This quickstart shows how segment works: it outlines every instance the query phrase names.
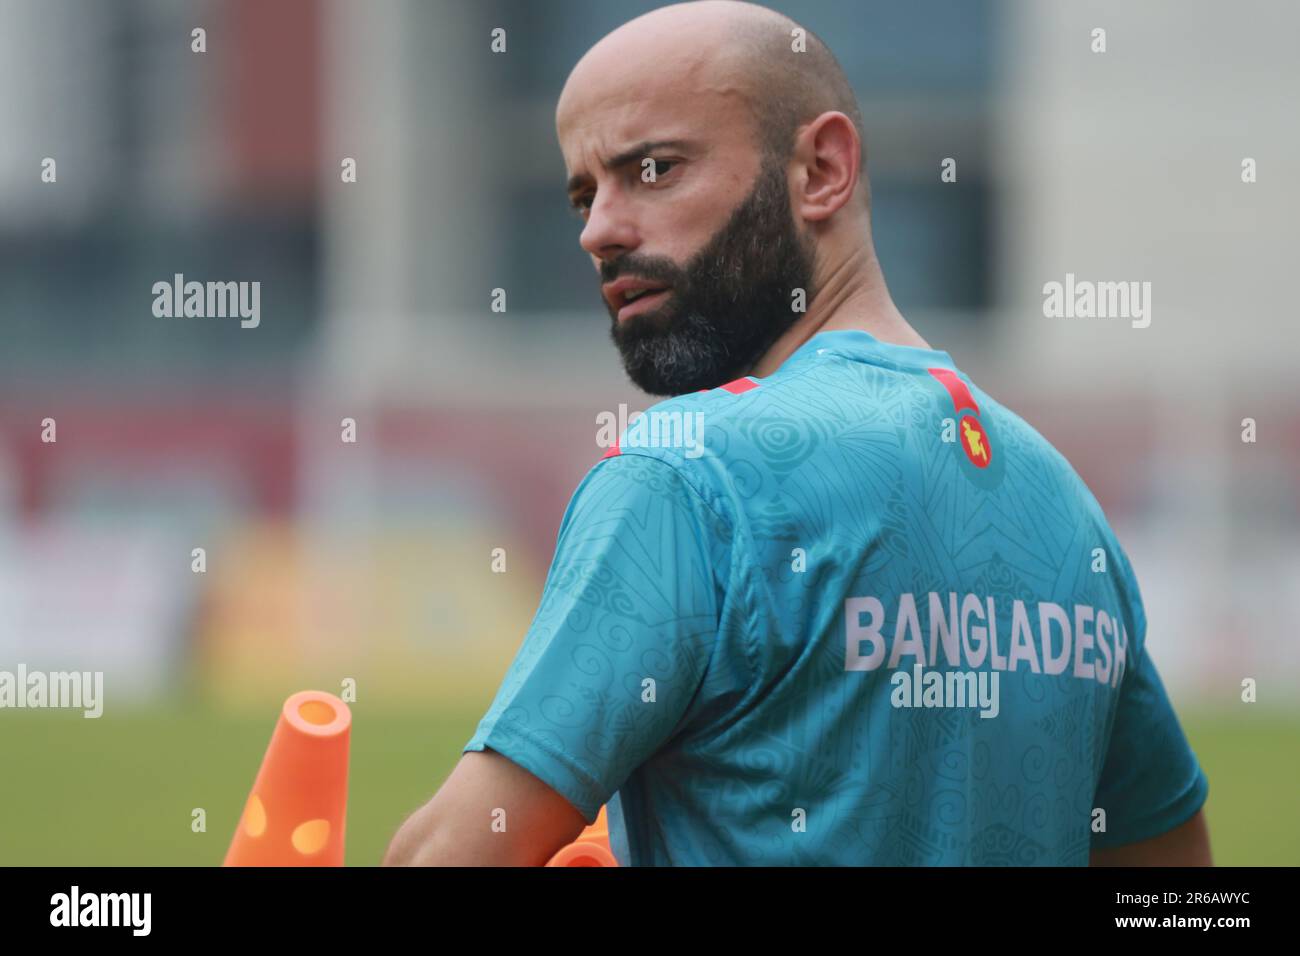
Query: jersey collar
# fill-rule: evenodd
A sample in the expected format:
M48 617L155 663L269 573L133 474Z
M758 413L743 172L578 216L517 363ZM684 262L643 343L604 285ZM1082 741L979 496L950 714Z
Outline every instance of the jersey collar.
M946 351L926 349L883 342L863 330L831 330L816 333L790 356L782 366L791 365L820 355L831 354L874 363L906 368L925 369L939 367L957 370L953 361Z

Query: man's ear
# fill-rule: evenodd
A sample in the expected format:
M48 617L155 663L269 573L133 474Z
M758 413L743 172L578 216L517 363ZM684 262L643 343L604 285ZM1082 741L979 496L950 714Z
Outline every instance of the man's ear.
M792 199L795 214L806 221L824 221L852 201L860 179L861 140L852 121L841 111L827 111L798 131L792 158L798 174Z

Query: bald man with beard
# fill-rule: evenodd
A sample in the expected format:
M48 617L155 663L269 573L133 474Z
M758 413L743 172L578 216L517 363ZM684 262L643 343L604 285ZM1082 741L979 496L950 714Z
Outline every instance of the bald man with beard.
M824 42L781 14L750 3L707 0L663 7L623 25L596 44L573 69L557 103L556 126L569 193L611 322L611 334L632 382L664 400L631 425L579 485L566 512L539 609L497 695L446 783L396 833L384 863L542 865L608 806L611 846L622 865L1208 864L1203 805L1208 787L1144 646L1146 620L1132 568L1091 493L1055 448L919 337L892 302L872 245L861 119L850 84ZM701 442L655 425L690 419L704 423Z

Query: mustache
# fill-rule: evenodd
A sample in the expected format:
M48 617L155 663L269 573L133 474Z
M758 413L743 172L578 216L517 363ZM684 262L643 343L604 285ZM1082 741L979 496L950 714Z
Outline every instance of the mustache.
M663 257L647 257L625 256L616 260L602 262L599 269L599 281L602 286L623 277L627 277L670 284L676 284L680 282L685 271L675 263Z

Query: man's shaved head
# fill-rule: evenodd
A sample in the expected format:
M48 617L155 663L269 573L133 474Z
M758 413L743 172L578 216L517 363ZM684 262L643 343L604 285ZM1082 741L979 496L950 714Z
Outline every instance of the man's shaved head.
M838 60L817 34L783 14L746 0L696 0L662 7L634 19L611 32L590 50L570 74L571 85L588 59L608 53L608 61L626 68L625 52L650 37L672 36L680 44L694 43L709 52L710 65L720 77L727 77L750 113L757 142L766 157L786 161L798 127L826 111L843 112L852 122L861 141L865 143L864 126L855 94ZM864 147L859 166L865 186L866 152Z
M817 239L840 222L865 223L867 201L861 122L854 95L837 61L820 39L780 13L740 0L699 0L659 8L624 24L597 42L574 67L556 105L556 129L568 172L569 200L586 224L579 241L599 271L613 337L633 381L651 394L677 394L716 386L744 374L793 325L816 292ZM801 195L798 214L792 189Z
M836 57L817 35L780 13L753 4L726 0L703 0L732 9L734 34L726 47L737 73L747 84L759 142L774 159L788 160L797 128L826 111L839 111L848 116L865 143L863 124L856 97ZM861 154L860 171L865 171L865 148Z

